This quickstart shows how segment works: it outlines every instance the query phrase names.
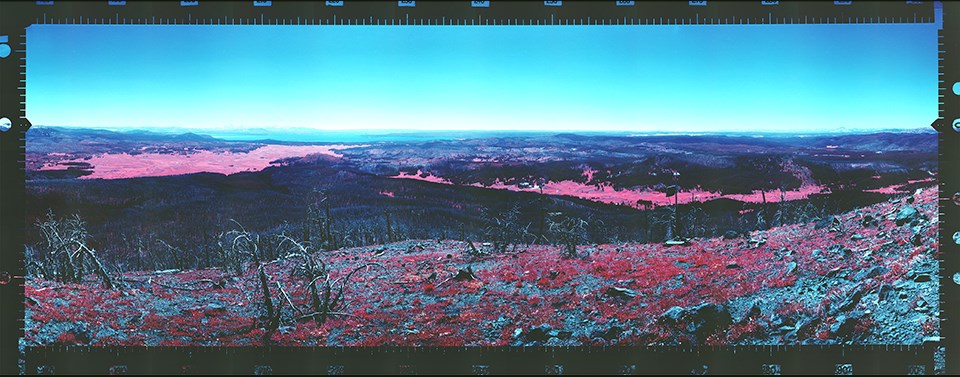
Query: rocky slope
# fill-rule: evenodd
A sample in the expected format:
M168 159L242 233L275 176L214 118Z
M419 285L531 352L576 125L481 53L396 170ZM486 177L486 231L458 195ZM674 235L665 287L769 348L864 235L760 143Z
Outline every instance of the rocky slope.
M917 344L939 335L935 187L930 187L889 201L815 222L775 228L742 236L690 240L686 245L614 244L579 246L580 258L564 259L559 247L540 245L521 246L511 253L476 255L465 241L416 240L314 254L329 267L331 281L344 282L344 303L321 325L310 316L311 298L297 258L280 259L264 265L273 303L282 313L276 331L268 331L259 276L254 265L235 277L216 269L193 271L151 271L126 273L122 289L103 290L93 277L85 284L63 284L30 278L26 285L25 346L60 344L123 345L312 345L606 345L725 344Z

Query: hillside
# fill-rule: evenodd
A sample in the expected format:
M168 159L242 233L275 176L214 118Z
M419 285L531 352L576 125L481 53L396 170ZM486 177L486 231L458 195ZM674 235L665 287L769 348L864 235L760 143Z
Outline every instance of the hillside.
M736 236L691 240L687 246L666 246L658 243L588 245L577 248L583 258L564 259L558 246L532 245L504 253L473 254L465 241L416 240L316 253L330 271L327 281L343 282L345 300L321 326L309 315L310 297L299 258L278 259L263 266L273 303L282 313L277 331L267 331L269 320L257 318L265 312L257 266L249 265L236 277L216 268L192 271L142 271L123 274L123 288L105 291L92 275L82 284L64 284L32 278L26 282L25 346L60 344L178 346L233 346L270 344L303 346L356 345L488 345L837 344L919 344L925 337L939 336L936 243L937 203L935 186L831 218Z

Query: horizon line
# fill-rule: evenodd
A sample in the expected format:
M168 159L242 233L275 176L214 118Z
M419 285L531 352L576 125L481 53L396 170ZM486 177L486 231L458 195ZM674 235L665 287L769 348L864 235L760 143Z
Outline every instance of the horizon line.
M216 134L231 133L245 134L253 136L267 132L272 133L282 133L286 131L290 133L312 134L323 133L350 133L373 132L380 133L384 135L412 133L447 133L458 132L481 133L515 133L538 134L559 134L568 133L601 134L607 133L620 134L721 134L748 133L785 134L831 134L860 133L865 134L889 132L907 132L928 131L932 133L938 132L929 126L895 128L851 128L843 127L827 129L813 129L807 130L785 129L698 130L684 131L658 130L623 130L559 129L555 130L519 129L465 129L375 128L340 129L331 129L304 127L287 127L253 126L233 129L227 128L207 128L173 127L161 129L145 128L133 126L129 127L99 127L35 124L30 128L41 127L49 127L69 129L101 130L115 132L148 132L162 134L176 134L191 133L211 136ZM259 132L249 132L255 130Z

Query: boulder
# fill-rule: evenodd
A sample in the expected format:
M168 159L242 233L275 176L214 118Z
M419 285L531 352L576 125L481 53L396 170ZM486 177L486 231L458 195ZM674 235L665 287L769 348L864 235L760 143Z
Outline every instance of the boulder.
M552 329L550 325L546 324L542 324L531 328L524 336L526 342L547 341L551 337L550 333Z
M873 278L884 274L889 271L887 268L880 266L874 266L873 268L861 270L853 276L853 281L861 281L867 279Z
M688 332L694 335L698 342L702 342L710 335L720 329L724 329L732 324L732 318L730 313L726 307L718 304L706 303L690 309L690 321L686 328Z
M609 328L609 329L601 331L597 331L592 334L592 338L601 338L608 341L619 338L622 333L623 333L624 329L620 326L614 325Z
M855 291L836 307L837 309L832 312L841 311L848 311L856 307L856 306L860 301L863 295L863 285L858 285L852 290Z
M911 236L911 243L915 246L919 246L923 245L924 241L923 237L920 233L916 233Z
M910 223L920 218L920 214L915 207L907 205L901 208L901 210L896 214L895 221L896 225L900 226L905 224Z
M853 335L856 325L860 323L860 318L862 317L863 313L855 311L850 313L838 315L836 318L837 322L836 322L830 326L830 333L837 338L846 339Z
M889 284L882 284L878 291L878 295L881 300L885 301L890 299L894 297L895 291L893 287Z
M660 316L658 320L665 323L675 323L679 321L683 316L686 312L684 308L678 306L674 306L669 309Z
M614 286L609 288L605 291L605 295L612 297L627 298L632 298L636 296L636 293L632 290L626 288L622 288Z
M746 309L743 315L737 322L740 323L748 321L751 318L759 318L762 314L762 310L760 306L761 303L758 301L754 301L749 308Z
M795 272L796 272L798 265L796 262L791 262L787 264L785 275L789 275L794 273Z

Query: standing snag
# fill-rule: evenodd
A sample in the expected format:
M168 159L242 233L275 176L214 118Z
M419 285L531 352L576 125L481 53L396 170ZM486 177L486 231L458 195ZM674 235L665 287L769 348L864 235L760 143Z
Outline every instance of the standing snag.
M86 224L78 214L62 219L56 218L52 211L48 211L45 221L38 221L35 225L40 231L44 239L44 245L40 246L41 252L30 254L36 259L27 263L31 266L35 266L35 270L44 276L60 282L81 283L85 275L92 272L99 277L106 288L111 289L115 288L116 284L96 254L96 251L88 246L89 234L86 229Z

